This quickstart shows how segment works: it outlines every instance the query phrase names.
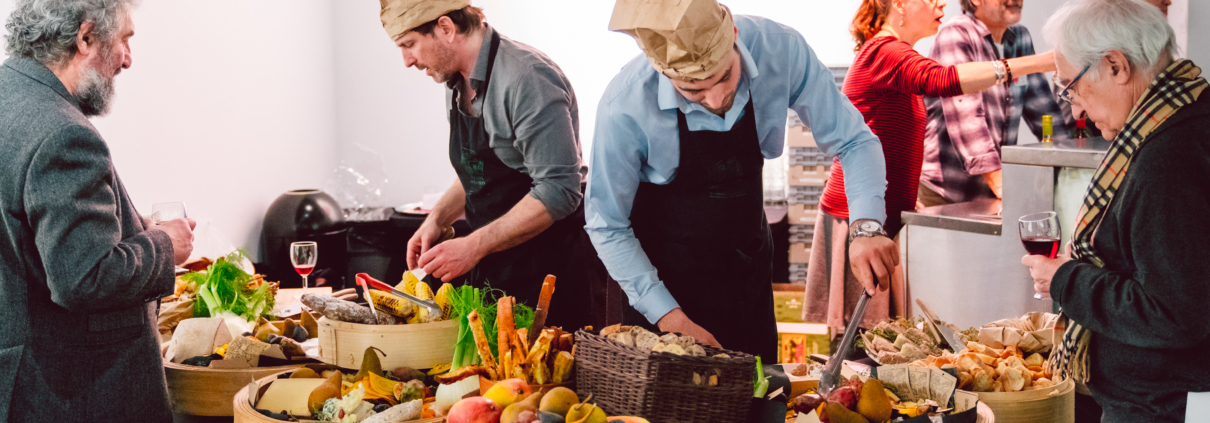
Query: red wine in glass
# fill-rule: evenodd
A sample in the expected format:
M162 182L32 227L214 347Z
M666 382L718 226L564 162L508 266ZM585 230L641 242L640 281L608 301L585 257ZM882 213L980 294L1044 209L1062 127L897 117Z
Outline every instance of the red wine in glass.
M312 271L316 264L317 260L317 243L313 241L302 241L298 242L293 242L290 246L290 258L293 265L296 270L302 278L302 291L305 293L308 286L308 276ZM301 298L301 293L295 297Z
M1029 255L1041 255L1053 259L1057 257L1061 236L1061 231L1056 212L1051 211L1022 216L1019 220L1020 238ZM1040 300L1044 298L1040 293L1035 293L1034 298Z
M1060 241L1060 237L1038 236L1022 236L1022 241L1028 253L1032 255L1042 255L1052 259L1057 257Z

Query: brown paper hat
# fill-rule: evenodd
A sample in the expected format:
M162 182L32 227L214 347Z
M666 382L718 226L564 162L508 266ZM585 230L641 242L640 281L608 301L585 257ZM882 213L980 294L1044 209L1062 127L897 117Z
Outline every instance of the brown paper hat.
M447 13L464 8L471 5L470 0L380 0L381 10L380 15L383 26L390 38L394 40L401 35L419 26L439 18Z
M655 69L670 78L683 80L706 79L719 69L733 48L736 36L734 22L729 9L713 0L617 0L609 26L609 30L627 33L635 38Z

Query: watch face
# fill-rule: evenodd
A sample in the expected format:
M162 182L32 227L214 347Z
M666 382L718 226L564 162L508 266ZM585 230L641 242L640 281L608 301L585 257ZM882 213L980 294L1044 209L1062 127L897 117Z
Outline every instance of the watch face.
M861 226L861 230L867 232L873 232L879 230L880 226L877 222L867 221L868 222L863 222Z

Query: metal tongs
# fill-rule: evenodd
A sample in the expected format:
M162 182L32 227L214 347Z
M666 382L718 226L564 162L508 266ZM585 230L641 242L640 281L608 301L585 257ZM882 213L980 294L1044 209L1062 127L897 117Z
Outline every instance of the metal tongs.
M377 289L390 293L394 295L408 300L419 306L424 307L434 314L441 315L442 311L441 307L435 302L431 300L423 300L415 296L402 292L387 284L377 280L363 273L355 276L359 284L367 283ZM372 302L369 307L374 308ZM363 285L363 288L369 288Z
M830 357L823 370L816 391L821 397L825 397L834 389L844 381L841 375L841 367L850 350L854 345L857 329L863 317L867 301L871 296L864 290L856 305L850 321L846 328L845 332L836 352ZM875 275L875 285L877 280Z

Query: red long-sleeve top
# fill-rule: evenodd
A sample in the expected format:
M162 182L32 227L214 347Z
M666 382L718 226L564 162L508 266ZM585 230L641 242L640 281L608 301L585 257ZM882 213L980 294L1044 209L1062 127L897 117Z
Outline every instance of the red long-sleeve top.
M887 189L886 194L887 220L884 227L893 237L902 226L901 212L915 209L918 185L922 167L925 130L927 122L922 96L937 97L949 97L963 94L955 66L941 65L915 51L909 44L894 37L884 36L868 40L857 55L844 83L843 92L862 115L866 123L881 142L887 166ZM834 160L832 171L821 199L821 210L837 217L847 219L849 215L842 168L838 159Z

